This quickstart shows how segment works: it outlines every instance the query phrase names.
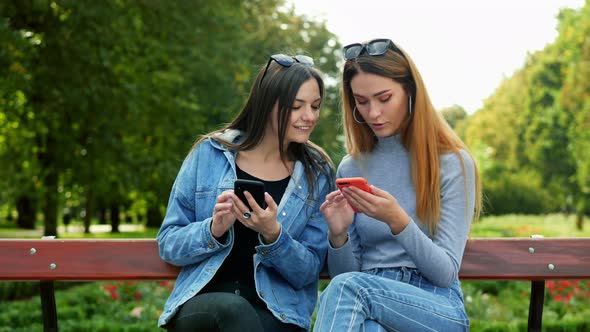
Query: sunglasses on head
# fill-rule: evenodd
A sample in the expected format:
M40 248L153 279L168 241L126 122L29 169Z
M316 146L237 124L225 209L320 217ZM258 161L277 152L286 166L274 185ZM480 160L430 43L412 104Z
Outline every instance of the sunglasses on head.
M397 47L390 39L375 39L366 43L354 43L343 47L343 55L345 60L351 60L359 57L364 50L366 50L367 54L371 56L381 55L385 54L388 49L391 49L397 53L405 57L401 51Z
M261 84L268 70L270 64L273 60L279 64L284 67L289 67L296 63L300 63L310 67L314 66L314 62L312 58L308 56L304 55L299 55L291 56L283 54L276 54L271 56L266 66L265 70L261 79L259 84Z

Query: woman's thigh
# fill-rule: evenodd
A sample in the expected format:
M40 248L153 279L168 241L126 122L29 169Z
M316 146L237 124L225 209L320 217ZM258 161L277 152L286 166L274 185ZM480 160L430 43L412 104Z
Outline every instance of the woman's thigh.
M215 292L197 295L183 304L170 325L169 331L183 332L194 331L214 331L235 332L248 330L255 331L264 331L255 309L246 299L231 293Z
M469 325L462 302L452 290L434 287L424 279L419 281L425 283L423 288L403 281L360 272L352 272L339 275L332 280L322 296L325 303L321 309L326 312L321 314L324 325L328 324L332 326L340 325L343 331L348 329L357 330L367 320L376 322L387 330L396 331L444 331L467 330ZM331 323L325 319L332 319Z
M253 305L242 297L232 293L220 292L211 292L197 295L185 303L178 312L170 325L169 331L183 332L192 331L216 331L214 332L252 331L295 332L304 331L301 328L293 324L284 324L279 320L267 309L258 305Z

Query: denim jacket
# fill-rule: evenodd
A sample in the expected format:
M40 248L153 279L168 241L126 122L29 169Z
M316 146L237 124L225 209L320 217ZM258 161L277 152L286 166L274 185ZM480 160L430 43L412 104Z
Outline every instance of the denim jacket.
M212 139L207 139L188 155L184 161L172 188L165 218L157 236L160 256L169 263L182 268L158 322L159 327L167 324L183 304L197 294L212 278L230 252L234 242L233 225L224 243L219 243L210 232L214 205L219 194L233 187L236 176L235 161L236 153ZM253 257L255 286L258 294L273 314L284 323L292 323L309 330L311 324L311 318L317 299L319 274L323 267L327 250L327 225L319 209L326 196L333 188L333 171L329 171L330 179L319 172L314 195L310 193L302 163L297 160L292 175L278 208L277 218L282 227L280 235L274 243L264 245L259 234L259 244ZM243 133L236 130L228 130L221 135L225 141L236 142L243 138Z

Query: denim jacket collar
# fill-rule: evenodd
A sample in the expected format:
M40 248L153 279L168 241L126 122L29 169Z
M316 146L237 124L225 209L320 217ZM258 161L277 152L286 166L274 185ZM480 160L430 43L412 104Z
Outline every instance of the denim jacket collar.
M218 138L227 142L231 142L232 143L237 144L244 140L247 136L245 132L240 130L234 129L228 129L224 131L214 134L213 137ZM212 146L220 150L225 151L230 151L224 145L215 140L211 140Z
M293 172L291 176L293 184L290 184L286 190L291 191L300 196L306 196L309 189L307 185L304 168L301 161L297 160L294 165ZM229 129L215 134L213 136L222 140L236 144L241 142L246 138L247 134L243 131L235 129ZM223 151L235 172L235 159L237 152L230 150L225 146L219 142L213 139L210 139L210 144L215 148ZM279 204L279 209L282 209L282 204Z

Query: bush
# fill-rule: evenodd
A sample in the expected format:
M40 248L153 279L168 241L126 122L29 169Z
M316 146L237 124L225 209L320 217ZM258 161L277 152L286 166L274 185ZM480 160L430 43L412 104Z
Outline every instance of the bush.
M0 283L0 300L4 301L11 300L29 298L36 295L39 296L39 284L38 280L33 282L4 282Z
M552 197L548 190L542 187L541 182L536 176L526 173L515 173L503 172L491 178L485 178L482 180L485 200L485 210L487 214L495 215L516 213L523 214L541 214L558 210L559 200Z
M66 291L61 290L56 292L56 301L59 330L64 332L73 331L135 332L146 331L158 331L157 322L165 301L170 293L173 283L166 281L161 282L112 282L78 283L70 282L70 289ZM40 300L37 296L29 300L11 301L0 302L0 332L17 331L43 331Z
M0 282L0 301L14 300L31 298L32 297L39 296L40 292L40 286L39 281L20 281L16 282ZM61 282L57 281L59 282L54 282L54 290L65 289L76 285L75 283L67 282Z
M464 292L466 309L471 321L471 331L527 331L530 293L530 282L520 281L466 281L462 283ZM560 280L556 281L548 280L546 284L546 292L543 315L543 331L590 331L590 322L587 318L590 314L590 281L584 280Z

